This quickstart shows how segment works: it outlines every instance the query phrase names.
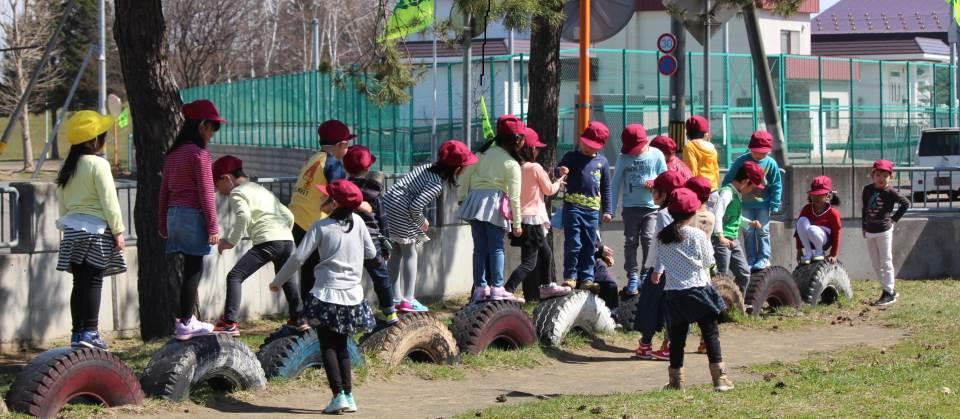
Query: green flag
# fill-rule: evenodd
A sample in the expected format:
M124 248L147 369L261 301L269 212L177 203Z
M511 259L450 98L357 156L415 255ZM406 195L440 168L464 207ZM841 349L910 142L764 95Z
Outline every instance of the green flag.
M960 0L945 0L946 3L952 7L953 16L958 25L960 25Z
M495 133L491 123L485 102L484 98L482 95L480 98L480 108L482 116L482 124L484 139L491 140L495 137Z
M129 108L124 108L117 117L117 123L120 128L126 128L130 123L130 117Z
M388 21L386 27L385 32L380 41L401 38L424 30L432 25L434 17L434 0L398 0L393 12Z

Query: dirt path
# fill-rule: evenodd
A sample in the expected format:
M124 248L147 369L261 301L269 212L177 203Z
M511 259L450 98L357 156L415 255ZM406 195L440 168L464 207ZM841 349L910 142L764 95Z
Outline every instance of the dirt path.
M428 381L409 376L396 377L390 380L372 380L354 390L361 410L350 418L379 418L388 417L429 418L446 417L495 405L498 395L507 394L507 403L517 403L535 400L536 395L581 394L606 394L657 389L666 382L666 362L632 361L628 359L632 346L607 346L602 343L574 354L562 353L548 366L532 369L510 370L494 374L469 373L465 379L456 381ZM743 372L739 367L775 361L796 361L816 352L834 351L844 347L863 344L880 347L891 345L904 336L904 331L870 324L860 324L856 327L842 326L828 326L795 331L771 331L734 330L721 334L725 361L731 369L734 380L757 379ZM305 394L266 395L250 401L224 401L216 409L192 406L186 411L167 412L153 417L221 418L226 414L237 417L254 418L305 417L319 414L328 400L328 393L324 391ZM687 353L686 378L689 385L709 382L706 356Z

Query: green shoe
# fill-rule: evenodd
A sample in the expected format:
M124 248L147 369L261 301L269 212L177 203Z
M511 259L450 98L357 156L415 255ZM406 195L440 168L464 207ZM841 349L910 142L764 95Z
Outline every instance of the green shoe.
M399 322L399 318L396 312L391 312L389 313L384 313L384 319L386 324L391 325L395 324Z
M353 413L357 412L357 405L353 396L351 392L350 394L346 394L347 402L348 402L348 406L344 411L346 412Z
M344 392L340 392L339 394L332 398L330 402L326 407L322 413L329 414L338 414L346 410L350 407L347 397Z

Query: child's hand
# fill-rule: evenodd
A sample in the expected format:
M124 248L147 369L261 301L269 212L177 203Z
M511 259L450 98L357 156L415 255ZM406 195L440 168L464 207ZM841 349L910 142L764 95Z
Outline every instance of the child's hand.
M829 263L834 264L838 263L838 259L834 256L830 256L825 259L829 262Z
M661 282L660 281L661 274L657 272L654 272L651 277L651 282L652 284L657 285Z
M271 283L269 286L270 291L275 293L280 291L281 287L273 284Z
M208 244L212 246L213 245L217 245L219 241L219 234L212 234L208 236Z
M425 219L422 226L421 225L421 230L425 233L427 233L429 229L430 225L429 221Z
M517 226L513 228L512 232L513 236L518 238L522 236L523 233L522 228L523 227Z
M612 215L610 214L603 214L602 219L601 218L602 223L610 223L612 220Z
M564 166L560 166L559 168L558 166L558 171L561 177L565 177L568 175L569 171L569 169L568 168Z
M648 189L653 189L654 181L652 178L651 180L647 180L645 183L645 187Z
M754 220L749 223L752 228L758 229L762 228L762 225L758 220Z
M169 237L167 235L163 233L158 231L158 236L159 234L160 238L165 240Z
M732 248L734 245L733 241L732 241L722 236L718 238L718 242L723 246L728 248Z
M357 208L357 210L365 214L372 214L373 212L372 206L368 203L368 202L364 201Z
M220 239L217 247L218 253L221 253L225 250L229 250L234 248L235 246L225 239Z
M556 184L557 182L560 186L561 187L565 187L567 183L566 182L567 175L564 175L557 179Z

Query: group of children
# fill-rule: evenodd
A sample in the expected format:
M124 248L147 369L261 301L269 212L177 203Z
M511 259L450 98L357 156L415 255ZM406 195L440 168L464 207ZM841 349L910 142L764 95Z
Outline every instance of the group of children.
M602 152L611 134L603 123L592 121L580 137L576 149L563 155L552 177L536 160L543 144L536 132L512 114L499 117L494 138L474 152L456 139L441 144L436 162L416 167L385 191L383 176L369 170L376 160L368 148L350 143L356 138L344 123L332 119L320 125L317 131L321 148L301 169L288 207L248 177L239 158L225 155L213 163L206 147L225 120L209 100L199 100L183 106L184 125L166 155L159 199L159 231L169 254L182 254L182 280L174 337L181 340L214 332L239 335L238 314L242 281L272 261L276 274L270 290L283 291L289 306L289 333L315 328L322 342L324 365L334 397L326 411L355 411L347 341L351 334L373 329L375 322L360 283L364 269L371 276L385 323L397 323L397 312L428 310L415 298L418 248L427 241L430 224L424 213L446 187L459 189L459 218L469 223L474 243L472 302L521 299L513 293L539 266L540 299L560 297L577 288L597 291L616 313L617 285L607 269L613 265L613 251L600 241L600 223L610 223L619 204L623 207L625 296L640 294L642 314L637 321L642 334L636 358L670 360L670 386L681 388L684 345L690 322L700 326L715 388L721 392L734 387L724 374L717 321L724 304L710 284L711 273L731 273L745 291L752 271L770 267L769 215L781 208L781 170L770 155L773 139L765 130L752 134L748 153L738 158L721 181L716 148L709 141L709 121L696 115L686 122L687 140L681 161L675 141L663 134L649 141L641 124L626 125L621 135L622 149L613 170ZM58 268L73 273L73 345L107 348L96 329L103 276L123 272L123 227L108 163L93 155L101 151L111 118L83 110L67 121L67 135L72 147L59 175L62 240ZM870 255L884 288L878 305L896 302L892 261L892 228L910 204L889 185L894 165L882 159L873 165L873 183L863 189L863 228ZM837 261L842 227L830 178L815 178L796 225L799 262ZM194 317L204 257L215 245L219 253L234 248L246 236L253 244L226 276L227 296L223 314L214 325ZM563 281L557 281L553 272L553 252L547 238L550 227L564 228ZM505 279L504 247L507 234L521 251L521 264ZM214 194L226 196L233 221L221 238ZM565 188L563 207L552 217L545 200ZM668 338L658 351L652 349L652 336L665 326ZM745 249L738 243L743 228ZM299 270L300 282L290 281Z

